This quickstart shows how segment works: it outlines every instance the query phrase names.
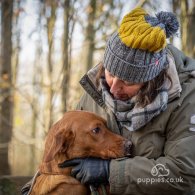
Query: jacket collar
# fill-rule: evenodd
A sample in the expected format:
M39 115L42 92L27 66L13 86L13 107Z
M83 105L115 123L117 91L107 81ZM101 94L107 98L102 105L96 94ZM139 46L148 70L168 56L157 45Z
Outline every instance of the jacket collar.
M96 81L96 76L98 72L99 68L99 64L97 65L93 68L86 73L88 74L86 74L81 78L80 82L79 82L84 89L95 101L99 106L103 107L105 106L104 102L102 98L100 86L98 88Z

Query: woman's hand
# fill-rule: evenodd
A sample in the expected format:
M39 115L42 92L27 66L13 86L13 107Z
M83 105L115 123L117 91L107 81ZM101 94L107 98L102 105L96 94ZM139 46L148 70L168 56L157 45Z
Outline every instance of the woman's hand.
M104 184L108 184L109 174L109 170L110 160L105 160L98 158L77 158L75 159L66 161L60 164L59 165L60 168L71 167L73 166L71 173L71 175L77 179L83 184L90 184L95 185Z

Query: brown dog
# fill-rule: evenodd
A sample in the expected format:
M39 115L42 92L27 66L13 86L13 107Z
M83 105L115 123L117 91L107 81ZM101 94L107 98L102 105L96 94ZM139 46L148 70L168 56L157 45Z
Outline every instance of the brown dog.
M99 157L104 159L117 158L125 156L130 155L131 142L118 135L113 133L107 129L106 125L106 121L102 118L92 113L84 111L73 111L65 113L62 119L52 126L48 133L46 140L44 154L42 162L39 169L39 175L36 179L35 183L32 188L30 195L39 195L43 194L54 195L85 195L90 194L89 188L82 184L70 175L71 168L66 168L62 169L58 167L58 164L70 159L81 157Z

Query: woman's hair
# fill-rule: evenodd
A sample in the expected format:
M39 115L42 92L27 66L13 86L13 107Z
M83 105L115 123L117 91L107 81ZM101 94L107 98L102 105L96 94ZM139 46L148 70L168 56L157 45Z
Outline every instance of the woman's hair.
M140 107L144 107L149 104L153 102L156 97L161 89L166 79L168 79L170 82L171 83L170 88L172 87L172 80L168 73L167 69L163 69L160 73L159 75L158 75L153 79L144 83L144 84L141 88L137 95L138 100L139 104ZM99 85L100 77L104 74L105 68L104 68L102 63L100 63L99 71L98 72L96 76L96 82L97 86Z

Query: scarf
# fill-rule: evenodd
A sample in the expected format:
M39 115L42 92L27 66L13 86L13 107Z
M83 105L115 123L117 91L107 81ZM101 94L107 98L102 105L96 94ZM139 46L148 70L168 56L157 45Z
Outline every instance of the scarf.
M153 118L158 115L167 108L168 96L168 90L165 84L161 89L160 89L158 94L152 103L149 104L142 108L143 107L137 106L139 105L137 101L137 95L126 101L117 100L113 98L113 97L110 93L105 78L101 78L100 80L100 84L102 91L102 97L106 106L106 108L111 110L115 116L117 121L121 126L126 128L130 131L134 131L139 129L149 122Z

